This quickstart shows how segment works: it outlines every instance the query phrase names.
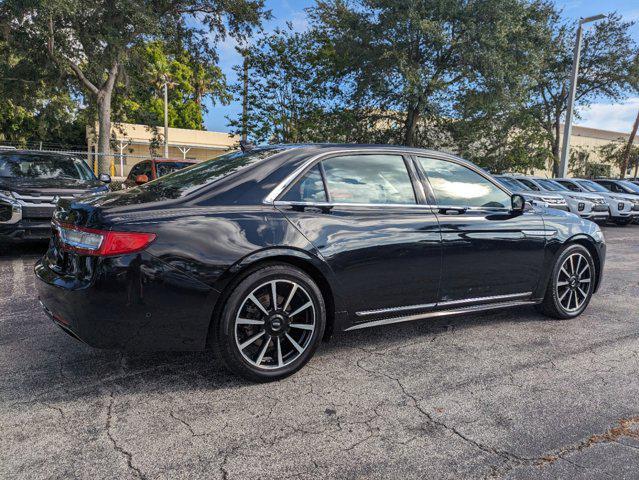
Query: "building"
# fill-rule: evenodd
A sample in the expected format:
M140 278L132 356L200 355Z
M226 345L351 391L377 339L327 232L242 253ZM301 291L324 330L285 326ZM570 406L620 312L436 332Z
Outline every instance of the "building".
M115 176L126 176L133 165L144 159L164 157L164 128L125 123L115 123L112 127L113 148L111 158L111 174ZM169 128L169 158L176 159L186 159L202 161L216 157L239 145L239 137L228 133L176 128ZM97 141L99 129L95 127L88 126L86 130L86 136L88 148L87 156L89 163L95 164L98 150Z

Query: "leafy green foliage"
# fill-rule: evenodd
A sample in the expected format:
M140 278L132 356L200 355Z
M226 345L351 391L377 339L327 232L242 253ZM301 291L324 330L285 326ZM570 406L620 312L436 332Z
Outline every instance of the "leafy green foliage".
M155 41L141 44L132 49L129 63L126 69L127 77L116 89L114 117L119 121L152 125L164 125L164 111L163 85L166 80L170 85L168 92L168 118L170 127L193 129L203 129L204 99L209 98L213 103L220 102L226 104L230 99L224 76L218 66L209 62L204 63L185 49L176 49L164 42Z

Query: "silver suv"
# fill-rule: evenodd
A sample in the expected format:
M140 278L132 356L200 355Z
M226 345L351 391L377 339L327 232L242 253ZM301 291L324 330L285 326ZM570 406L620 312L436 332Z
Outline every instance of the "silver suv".
M564 197L560 195L546 192L540 193L534 191L516 179L507 175L494 175L495 178L513 193L518 194L523 196L525 200L531 203L570 212L570 209Z
M639 198L631 195L620 193L614 193L594 181L586 179L565 178L555 180L573 192L596 193L604 197L608 204L610 211L612 221L619 225L626 225L632 222L634 218L639 218Z
M588 219L593 221L604 222L608 220L610 216L609 208L604 197L595 193L589 193L573 192L554 180L540 177L518 176L513 177L533 190L544 193L550 192L560 195L564 197L569 207L571 212L583 218Z

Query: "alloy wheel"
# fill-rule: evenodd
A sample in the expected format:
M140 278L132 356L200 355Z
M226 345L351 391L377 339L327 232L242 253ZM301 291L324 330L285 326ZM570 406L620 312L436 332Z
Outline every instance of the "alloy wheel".
M311 297L301 285L291 280L278 279L262 283L244 298L236 314L234 330L236 345L243 358L254 367L271 370L284 367L292 363L303 354L311 343L316 324L315 306Z
M576 252L566 257L559 270L558 277L556 283L556 290L557 298L562 308L567 312L574 312L579 310L587 300L591 291L593 278L592 271L589 261L582 253Z

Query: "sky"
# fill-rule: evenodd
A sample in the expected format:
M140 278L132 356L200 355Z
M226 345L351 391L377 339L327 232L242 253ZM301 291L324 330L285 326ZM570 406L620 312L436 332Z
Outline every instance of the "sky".
M604 99L597 100L590 106L578 111L579 118L573 120L576 125L623 132L629 132L639 109L639 96L632 96L617 104L612 104ZM555 0L556 4L568 21L603 13L618 12L626 20L633 20L638 23L632 29L631 33L635 40L639 43L639 0ZM294 28L301 31L307 28L305 9L313 5L315 0L265 0L266 8L272 11L273 18L264 25L265 32L271 31L278 27L283 27L287 22L291 22ZM241 110L240 102L234 102L228 106L208 105L208 112L205 116L205 125L208 130L225 132L229 130L227 117L236 118ZM241 64L241 58L235 50L235 42L230 38L219 45L219 64L231 84L237 80L232 66Z

